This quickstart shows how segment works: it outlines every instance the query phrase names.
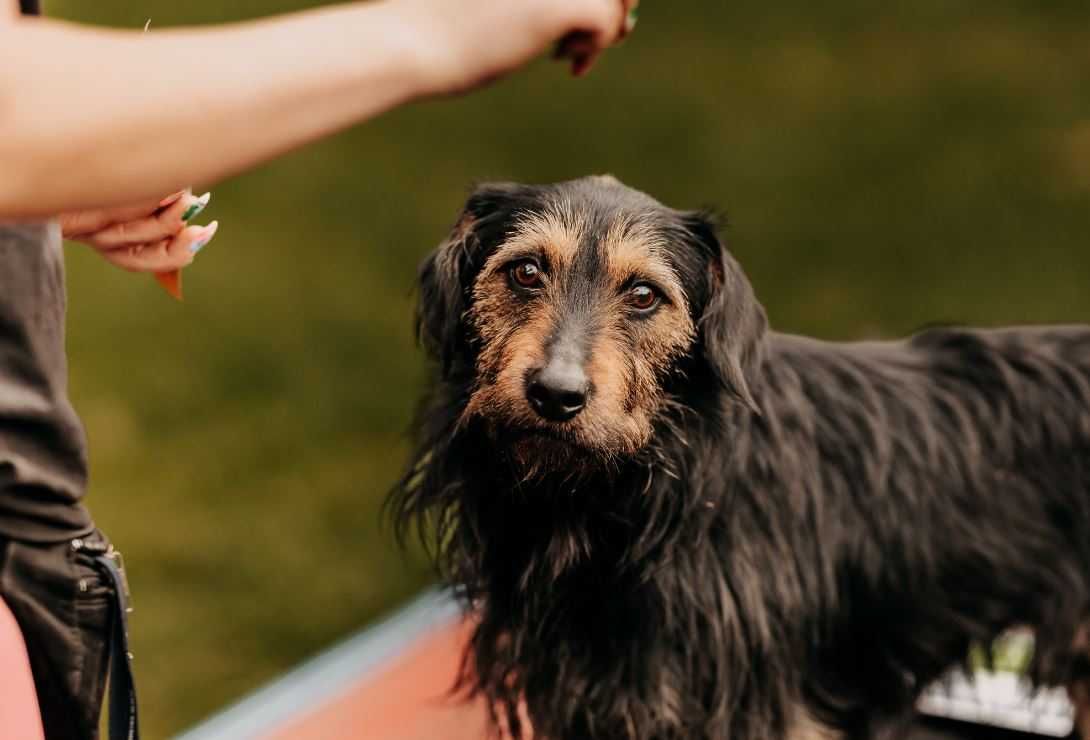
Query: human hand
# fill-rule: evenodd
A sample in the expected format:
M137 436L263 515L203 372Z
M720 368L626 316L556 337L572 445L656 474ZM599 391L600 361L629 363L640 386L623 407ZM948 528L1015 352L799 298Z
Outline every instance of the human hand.
M576 31L570 33L560 40L554 51L554 58L560 60L570 60L573 75L579 77L583 76L589 72L604 51L606 47L600 46L594 35L581 31ZM625 15L620 36L614 43L618 43L634 31L638 20L638 8L640 0L623 0Z
M578 75L585 74L604 50L624 38L634 28L637 0L503 0L389 0L388 7L398 14L406 34L411 36L424 79L424 94L446 94L464 92L509 74L559 41L556 57L571 60L573 72Z
M64 238L90 246L111 264L128 271L153 273L167 292L177 299L181 298L180 270L192 263L197 253L210 242L218 229L218 221L205 226L188 225L207 205L211 197L209 192L198 198L186 189L158 201L119 208L72 212L59 217Z
M159 273L180 269L191 264L197 252L209 242L218 228L217 222L204 226L192 226L187 223L206 207L211 196L207 194L198 198L188 191L182 191L162 200L118 208L72 212L60 216L62 232L65 238L91 247L111 264L129 271Z

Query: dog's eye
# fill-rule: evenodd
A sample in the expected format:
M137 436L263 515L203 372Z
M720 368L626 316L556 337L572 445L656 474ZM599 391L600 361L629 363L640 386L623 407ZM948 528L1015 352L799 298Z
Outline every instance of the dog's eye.
M523 260L513 265L510 270L510 275L515 284L522 288L530 289L538 287L541 282L541 272L540 268L536 262L532 260Z
M651 286L645 283L635 284L629 291L628 296L629 303L635 308L641 311L648 311L656 307L659 303L661 298L657 290Z

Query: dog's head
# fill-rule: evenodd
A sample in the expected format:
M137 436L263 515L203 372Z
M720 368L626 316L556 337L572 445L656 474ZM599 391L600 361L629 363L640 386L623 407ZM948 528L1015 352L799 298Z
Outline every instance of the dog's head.
M661 413L685 394L686 387L706 379L739 402L756 409L750 379L766 320L740 267L724 249L712 220L704 213L673 210L609 177L593 177L550 186L485 185L474 191L450 236L426 261L421 270L420 334L426 347L440 362L444 381L465 386L459 425L482 422L495 442L507 447L524 471L586 468L635 454L649 443Z

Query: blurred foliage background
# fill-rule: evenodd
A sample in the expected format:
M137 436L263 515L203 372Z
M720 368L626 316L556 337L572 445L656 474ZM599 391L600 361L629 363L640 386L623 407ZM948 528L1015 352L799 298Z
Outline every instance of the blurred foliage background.
M463 99L414 105L216 187L203 221L220 219L220 235L187 273L187 302L174 305L150 280L114 271L78 247L69 248L72 392L89 428L94 470L92 510L127 556L136 599L135 646L147 736L158 739L186 727L403 601L430 581L429 569L417 553L401 554L380 522L379 507L405 456L408 418L427 373L410 331L414 265L448 230L472 180L552 181L607 171L677 207L719 206L730 215L732 244L779 329L836 338L895 336L931 322L1001 323L1090 320L1090 24L1082 0L915 0L911 3L782 0L646 1L638 32L587 80L571 81L558 66L544 62L494 88ZM94 0L49 0L53 16L134 29L232 21L305 7L303 0Z

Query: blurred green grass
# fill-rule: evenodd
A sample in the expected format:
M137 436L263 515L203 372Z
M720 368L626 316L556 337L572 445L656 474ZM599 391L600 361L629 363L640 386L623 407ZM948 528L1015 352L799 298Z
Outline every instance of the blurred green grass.
M934 321L993 323L1090 320L1090 43L1084 2L919 0L908 5L854 1L647 2L638 33L586 80L574 82L547 62L471 98L415 105L218 186L204 220L220 219L221 233L187 275L187 303L175 306L149 280L113 271L77 247L70 248L70 350L72 393L89 429L94 471L91 504L98 522L127 553L136 600L135 643L147 737L160 738L180 730L402 601L429 581L429 570L417 553L401 554L379 522L379 504L404 460L408 419L426 372L410 335L414 266L451 225L470 181L495 178L545 182L607 171L675 206L717 205L728 211L732 243L778 328L836 338L897 335ZM49 11L62 17L131 28L222 22L304 7L295 1L50 0Z

